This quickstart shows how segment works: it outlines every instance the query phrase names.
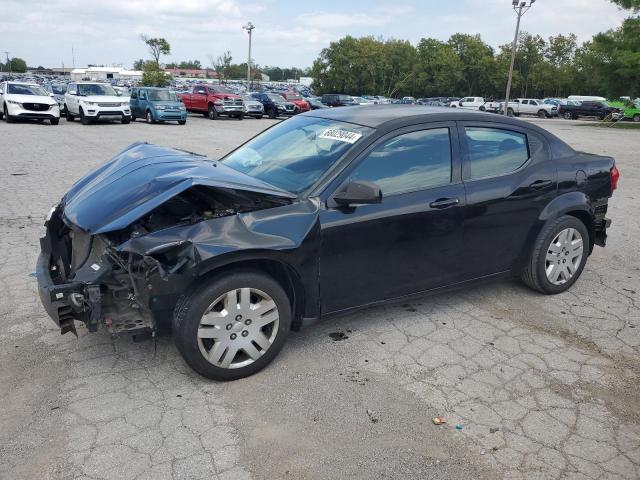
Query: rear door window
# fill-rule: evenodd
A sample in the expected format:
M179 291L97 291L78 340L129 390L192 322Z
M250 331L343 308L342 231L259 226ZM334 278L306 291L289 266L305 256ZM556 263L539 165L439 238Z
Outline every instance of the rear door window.
M464 127L467 157L469 165L469 179L476 179L504 175L520 169L530 158L529 148L527 137L524 133L508 130L484 127Z

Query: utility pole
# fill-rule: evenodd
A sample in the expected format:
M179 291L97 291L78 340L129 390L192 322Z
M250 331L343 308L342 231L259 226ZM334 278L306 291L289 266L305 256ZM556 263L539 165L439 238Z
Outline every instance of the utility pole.
M10 76L12 72L11 66L11 63L9 57L9 52L7 51L5 51L6 59L7 70L9 73Z
M536 0L523 1L517 0L512 0L512 6L517 15L516 29L512 47L512 53L505 98L504 109L504 115L508 117L508 107L511 91L512 80L518 41L521 19L524 14L532 7Z
M252 22L248 22L247 25L243 25L243 29L247 30L249 37L249 48L248 52L247 71L247 84L248 82L247 88L250 89L251 81L251 58L252 36L252 32L255 27Z
M72 58L72 68L75 69L75 61L74 48L73 43L71 48Z

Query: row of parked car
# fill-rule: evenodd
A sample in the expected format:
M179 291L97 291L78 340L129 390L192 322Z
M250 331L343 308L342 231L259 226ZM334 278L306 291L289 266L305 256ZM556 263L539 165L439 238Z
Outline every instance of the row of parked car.
M572 96L566 99L546 98L548 99L520 98L509 101L507 108L508 116L533 115L543 118L561 117L571 120L575 120L581 117L594 117L602 120L609 119L613 120L628 119L640 123L640 100L619 102L609 103L604 97ZM434 104L450 107L484 111L495 113L504 113L505 100L497 100L487 101L481 97L467 97L451 100L445 105L441 99L423 99L415 103Z
M218 84L194 84L190 90L178 92L165 88L143 87L133 87L124 92L118 90L109 83L91 82L73 82L66 84L48 84L43 87L33 83L7 81L0 83L0 118L10 122L18 118L36 119L40 121L49 120L54 126L62 115L70 122L77 118L84 124L103 118L119 119L123 124L141 118L149 123L174 121L182 125L186 123L188 112L200 113L213 120L222 117L242 118L249 116L259 119L266 115L270 118L293 115L313 109L347 106L395 103L432 105L497 113L504 112L504 101L487 101L481 97L418 99L407 97L395 101L382 97L371 96L355 97L343 94L325 94L320 97L304 97L295 91L279 92L269 91L243 92ZM510 101L506 108L510 116L533 115L543 118L563 117L574 120L584 116L616 120L628 118L640 123L640 100L612 105L599 97L569 97L569 99L545 99L521 98Z
M316 108L326 108L316 99L306 99L296 92L253 92L237 93L223 85L195 84L190 91L179 93L165 88L143 87L131 87L126 96L109 83L93 82L71 82L67 84L53 84L42 86L32 83L5 81L0 84L0 118L10 122L20 118L24 119L49 120L53 126L58 124L60 117L64 115L69 122L78 119L84 124L101 119L116 119L126 124L132 120L143 119L149 123L174 121L182 125L186 123L188 112L201 113L213 120L222 117L242 118L249 116L259 119L266 115L271 118L289 116Z

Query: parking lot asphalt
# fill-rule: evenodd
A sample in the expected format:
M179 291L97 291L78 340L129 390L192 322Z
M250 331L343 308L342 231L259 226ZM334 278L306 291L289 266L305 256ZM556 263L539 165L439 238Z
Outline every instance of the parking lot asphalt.
M640 132L587 128L562 120L532 120L581 150L616 157L622 177L608 214L613 220L607 249L595 249L580 280L569 292L550 298L530 291L517 282L505 281L391 306L373 308L293 332L281 354L268 368L253 377L225 384L208 381L189 370L167 334L156 342L133 343L125 337L114 341L105 333L61 336L40 305L33 276L44 215L77 179L134 141L148 141L217 157L273 123L269 120L209 120L191 115L187 125L107 124L83 126L62 121L59 126L0 123L0 292L0 479L339 479L350 478L414 479L507 478L636 479L640 477L640 170L637 160ZM441 415L449 421L445 426L435 426L431 418Z

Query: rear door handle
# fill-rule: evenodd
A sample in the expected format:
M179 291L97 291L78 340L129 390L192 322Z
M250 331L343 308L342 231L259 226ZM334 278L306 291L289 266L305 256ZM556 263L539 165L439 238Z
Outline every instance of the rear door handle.
M443 209L451 207L456 205L460 203L458 198L442 198L434 201L429 204L430 207L436 209Z
M547 188L551 186L552 186L553 182L550 180L538 180L530 185L530 189L531 188L535 190L539 190Z

